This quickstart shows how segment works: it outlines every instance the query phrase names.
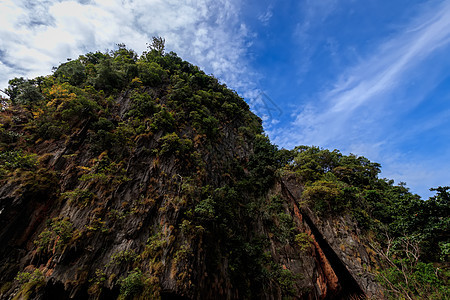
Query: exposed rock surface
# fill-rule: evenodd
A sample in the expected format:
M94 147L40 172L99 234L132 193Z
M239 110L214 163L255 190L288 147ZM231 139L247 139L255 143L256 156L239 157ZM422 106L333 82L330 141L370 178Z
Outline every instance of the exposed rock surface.
M184 178L173 157L160 162L138 150L128 165L126 175L130 179L125 182L99 184L77 180L78 171L77 167L89 161L81 147L77 156L71 156L74 150L62 145L49 144L42 152L51 153L48 159L47 185L44 190L34 190L24 182L11 181L0 188L1 218L1 282L10 282L19 271L40 269L45 275L45 286L30 296L35 299L92 298L108 299L118 297L120 292L117 279L132 271L136 265L154 275L150 282L162 298L223 299L243 298L230 278L228 261L225 254L217 253L219 259L211 269L208 251L220 251L220 247L214 244L214 237L204 237L204 228L195 228L186 234L181 227L183 223L182 215L188 201L181 193ZM304 249L294 244L281 242L273 235L271 227L276 224L266 225L267 221L259 219L252 220L249 236L260 235L271 241L268 250L275 262L295 276L293 297L305 299L344 299L350 296L361 296L380 297L381 289L368 271L377 263L374 259L375 255L365 243L359 239L358 227L346 217L324 219L316 217L310 209L298 207L302 186L294 184L285 184L286 179L280 178L263 198L265 202L274 195L282 198L284 212L292 218L298 232L305 233L311 238L309 246ZM71 241L57 249L55 240L47 252L38 252L33 241L38 240L48 221L55 218L70 220L73 228ZM64 191L89 188L95 191L92 202L78 205L57 196L57 191ZM282 298L282 291L276 287L261 287L268 292L259 295L268 299ZM17 285L13 284L9 290L3 291L2 298L8 299L18 294ZM148 249L148 240L155 236L155 249ZM104 276L97 290L91 287L99 280L97 276ZM117 254L123 254L118 262L110 263ZM145 142L150 149L155 142L151 139ZM222 162L226 160L226 156L221 154Z
M15 155L24 155L11 149L20 146L27 153L34 153L38 161L35 165L14 167L0 181L0 299L7 299L247 299L279 299L286 297L296 299L315 299L382 298L382 293L371 272L378 263L355 223L348 217L319 217L303 202L303 182L290 175L278 175L276 166L265 163L274 159L266 154L273 150L266 137L261 135L261 124L242 99L190 65L177 61L191 77L170 69L157 87L139 86L139 81L133 79L129 86L109 100L101 93L90 96L103 106L94 113L75 121L61 135L38 137L36 124L44 115L39 110L28 112L12 108L2 114L2 121L11 136L34 136L28 140L18 139L5 148ZM144 98L153 103L146 109L147 117L131 113ZM54 89L68 98L73 97L52 82L46 106L51 108ZM204 114L203 125L197 122L199 112ZM207 80L209 90L200 88ZM82 93L94 93L87 86Z

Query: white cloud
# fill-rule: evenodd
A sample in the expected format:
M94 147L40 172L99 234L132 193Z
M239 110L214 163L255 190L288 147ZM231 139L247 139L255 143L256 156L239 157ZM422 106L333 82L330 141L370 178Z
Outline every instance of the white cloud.
M409 75L407 71L421 61L426 58L440 47L448 45L450 41L450 6L448 3L442 7L422 26L413 28L401 36L398 36L384 44L379 51L368 60L349 72L344 79L344 82L339 82L335 88L325 96L333 100L334 104L331 110L335 112L354 110L367 101L371 101L377 96L392 89L399 84L403 77Z
M399 155L396 146L407 139L414 139L419 133L437 126L446 120L447 112L442 116L435 116L403 132L398 132L398 128L392 128L404 117L424 100L440 80L445 79L450 62L445 52L450 44L450 2L444 1L439 5L427 10L410 24L406 26L395 36L389 37L365 59L361 59L352 67L345 70L335 83L298 108L289 127L276 129L268 133L276 143L289 148L299 144L314 145L341 149L345 153L352 152L380 162L386 166L386 174L393 176L397 180L401 180L421 187L419 191L424 192L423 184L441 181L432 171L434 166L423 163L413 165L408 162L421 158ZM412 80L418 80L414 93L408 91ZM430 64L435 56L442 58L438 65ZM389 157L398 157L398 161L389 161ZM448 174L444 177L448 182L450 178Z
M383 168L381 176L383 177L396 179L397 184L401 181L406 182L411 192L418 194L424 199L427 199L436 193L429 191L430 188L435 188L439 186L449 186L448 168L442 168L442 162L437 162L433 159L423 160L417 159L413 160L404 156L398 155L395 159L390 159Z
M273 9L272 5L269 5L269 6L266 11L266 12L258 16L258 20L264 25L268 25L269 22L273 15Z
M116 43L124 43L139 53L146 49L146 43L151 41L152 36L163 36L166 40L166 49L177 52L181 57L203 68L207 73L212 73L235 89L243 88L249 83L240 79L246 77L248 67L244 58L249 35L247 28L239 22L240 4L237 0L222 0L218 1L208 0L187 1L177 0L142 0L44 1L16 1L9 0L0 2L0 57L2 72L0 76L0 87L6 87L8 79L17 76L34 76L48 74L53 67L69 58L73 58L90 51L103 51L114 48Z
M330 89L326 90L317 96L316 100L307 102L296 115L290 135L277 138L283 144L290 140L294 143L298 141L326 145L343 138L348 142L350 134L357 138L368 128L373 129L373 125L389 112L386 106L393 106L391 94L398 89L404 87L405 79L411 76L410 71L442 47L450 44L450 4L447 2L431 13L424 14L417 22L425 25L419 26L414 23L402 33L388 40L367 59L346 71Z

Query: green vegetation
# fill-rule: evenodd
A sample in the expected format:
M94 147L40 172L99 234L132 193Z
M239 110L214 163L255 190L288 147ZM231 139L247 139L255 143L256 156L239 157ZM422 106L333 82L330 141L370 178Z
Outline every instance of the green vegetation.
M33 242L37 247L37 252L51 253L60 250L71 240L73 231L73 226L71 222L67 219L59 220L55 218L55 219L50 220L47 229L46 229L40 233L38 239Z
M126 171L123 167L123 162L114 162L108 157L106 153L102 153L98 158L93 160L93 167L86 167L82 168L85 173L81 176L79 180L83 182L87 182L96 183L103 185L107 185L111 184L115 186L128 181L129 179L126 175Z
M164 39L155 38L147 51L140 55L120 44L116 51L89 53L56 67L52 75L31 80L21 78L11 80L7 90L10 97L7 109L21 117L20 124L9 119L0 129L2 153L0 159L2 176L18 170L31 171L38 169L37 156L30 149L46 149L47 144L57 144L67 148L63 158L58 161L59 166L71 167L73 175L59 191L57 183L52 189L60 201L74 209L90 212L89 218L75 226L63 217L52 219L38 236L35 242L36 249L47 257L65 248L75 234L90 237L108 234L127 223L130 217L139 217L155 207L159 212L180 214L180 223L170 225L180 229L189 239L182 245L174 246L173 236L167 236L155 229L141 253L116 253L112 260L119 265L132 265L137 257L148 260L152 266L134 270L125 278L120 279L121 293L124 298L131 298L140 293L156 293L157 289L150 291L140 288L139 282L150 280L155 287L162 268L162 253L168 247L175 247L179 263L187 259L189 243L200 246L203 240L208 248L205 259L214 263L207 266L208 272L215 273L225 259L230 261L233 283L250 296L256 296L267 281L287 290L284 273L266 271L279 269L265 253L268 243L242 229L252 227L252 203L257 202L275 181L274 173L280 165L277 149L262 133L261 120L251 113L245 101L215 78L206 74L197 67L181 59L174 53L164 53ZM142 182L142 193L139 197L111 205L116 193L123 187L135 185L128 169L137 170L135 164L151 162L153 170L147 182ZM280 212L278 217L283 225L284 241L293 241L292 219ZM90 290L94 294L100 293L110 269L98 268L102 272ZM164 199L154 191L158 185L158 180L164 180ZM186 281L189 268L180 267L177 279ZM54 154L48 153L42 164L43 169ZM38 172L35 182L37 187L43 183ZM172 166L171 174L166 174L167 166Z
M120 44L116 51L88 53L57 67L52 75L32 79L16 78L11 80L6 91L10 98L2 101L3 109L0 115L0 183L11 188L24 204L35 201L50 207L52 218L35 233L36 265L58 264L48 259L74 245L73 255L101 255L105 249L91 249L76 237L94 238L98 241L111 242L119 232L130 241L145 234L143 242L134 249L113 253L108 265L93 267L90 294L99 296L106 286L120 286L120 299L158 297L164 268L172 263L170 273L187 292L193 291L200 277L208 285L216 284L214 276L226 276L241 298L261 298L266 290L284 297L295 296L299 274L294 274L283 265L275 251L293 249L306 255L315 244L306 232L300 232L285 196L275 191L282 176L293 176L304 191L297 205L312 209L319 219L330 219L346 215L353 219L377 253L382 265L376 274L392 298L418 299L450 297L448 288L450 187L435 188L436 195L425 201L408 191L404 184L394 185L393 181L378 178L381 166L363 157L314 147L300 146L292 150L278 149L263 133L261 120L251 113L245 101L218 81L171 52L165 53L163 38L155 38L148 50L140 55ZM42 273L19 273L16 279L24 288L18 295L28 297L46 281ZM199 274L192 271L203 264ZM73 223L64 214L69 210Z
M84 207L90 204L91 200L92 200L96 197L95 196L91 191L77 188L75 190L62 193L63 194L60 195L69 200L69 203L74 203L80 206L80 207Z
M294 149L284 171L299 177L305 182L303 197L307 205L315 210L318 215L323 217L350 214L369 237L374 232L373 246L386 266L377 274L393 299L401 297L408 299L439 299L448 298L450 291L447 284L449 272L448 234L450 227L450 187L439 187L433 190L438 194L425 201L418 196L410 193L403 183L395 187L392 180L380 179L376 176L380 171L380 165L372 162L365 158L353 155L345 156L336 150L331 151L313 147L300 146Z
M15 278L15 280L19 282L20 288L16 294L13 299L33 299L33 297L40 289L44 287L45 283L45 277L41 270L35 269L32 273L28 272L19 272Z
M295 236L295 241L302 251L306 251L312 248L312 239L308 234L304 233L300 233L296 235Z
M6 90L6 92L9 97L9 99L14 106L16 104L21 105L30 106L36 104L43 99L43 96L39 89L39 86L43 78L37 78L34 80L28 80L21 77L19 78L15 78L9 81L9 86Z
M119 299L131 299L136 295L142 292L142 291L144 287L144 280L142 272L140 269L136 268L128 274L128 276L121 280L120 283L120 294Z
M179 137L176 133L171 133L165 135L159 139L159 141L161 145L160 150L158 153L160 155L174 155L179 156L184 154L190 150L192 149L192 141L188 139L183 139Z
M14 150L10 151L7 151L0 153L0 180L4 176L13 171L17 169L27 170L31 171L36 170L38 163L37 159L37 155L33 153L25 153L21 150Z

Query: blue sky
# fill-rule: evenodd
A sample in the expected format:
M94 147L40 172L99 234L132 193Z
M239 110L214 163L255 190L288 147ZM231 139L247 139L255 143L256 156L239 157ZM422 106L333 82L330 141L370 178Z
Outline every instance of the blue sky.
M412 191L426 198L431 195L428 188L450 184L450 56L450 1L322 0L284 1L190 0L103 0L65 1L39 0L35 1L3 0L0 5L0 88L6 87L8 79L18 76L32 77L51 73L51 67L90 51L113 49L117 43L124 43L140 54L154 35L165 37L166 47L215 76L242 95L264 122L265 131L279 147L291 148L297 145L314 145L364 156L383 165L381 176L406 182Z

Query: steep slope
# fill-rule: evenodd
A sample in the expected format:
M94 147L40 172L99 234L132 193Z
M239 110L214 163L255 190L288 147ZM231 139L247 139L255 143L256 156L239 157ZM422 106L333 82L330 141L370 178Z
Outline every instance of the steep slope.
M238 95L196 67L155 45L140 56L120 45L118 50L110 53L89 53L59 66L52 75L31 80L15 79L10 82L8 106L0 113L0 225L0 299L249 299L279 299L283 297L307 299L383 298L383 290L373 274L382 264L373 249L374 241L361 225L364 219L348 213L343 207L364 199L355 189L379 183L377 165L360 159L351 165L338 155L339 162L320 171L305 159L314 148L298 148L292 151L278 150L263 134L261 122ZM343 194L334 194L338 183Z

